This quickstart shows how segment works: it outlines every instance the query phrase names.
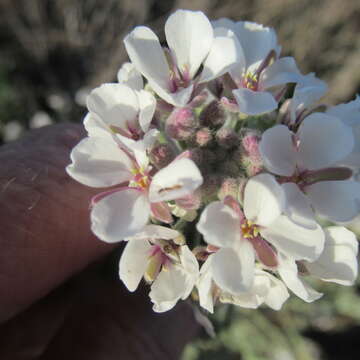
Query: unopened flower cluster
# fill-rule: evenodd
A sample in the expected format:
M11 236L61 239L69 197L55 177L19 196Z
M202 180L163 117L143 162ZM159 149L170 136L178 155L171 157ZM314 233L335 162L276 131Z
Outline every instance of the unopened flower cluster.
M342 225L359 214L360 206L360 183L353 179L360 166L360 99L336 106L318 105L318 100L327 92L326 84L312 74L301 74L293 57L283 57L274 30L255 23L222 19L212 22L201 12L178 10L169 17L165 25L166 45L162 45L154 32L147 27L138 26L123 40L131 62L123 64L118 73L118 82L104 84L92 91L87 100L88 113L84 120L87 136L71 152L71 164L66 168L69 175L84 185L101 189L91 201L91 227L98 238L108 243L127 242L119 263L119 277L130 291L135 291L143 279L149 286L149 295L155 312L165 312L190 296L211 313L217 303L229 303L248 308L255 308L264 304L278 311L289 296L289 290L308 303L322 296L306 282L310 277L345 285L353 284L357 275L357 240L355 234Z

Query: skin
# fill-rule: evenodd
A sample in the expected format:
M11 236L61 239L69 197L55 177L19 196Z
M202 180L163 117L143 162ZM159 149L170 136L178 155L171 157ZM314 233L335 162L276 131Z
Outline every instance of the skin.
M85 135L81 126L73 124L59 124L33 131L18 141L0 147L0 355L0 359L100 359L158 359L178 359L185 344L195 336L198 330L191 307L184 302L180 303L171 311L164 314L153 313L147 293L149 289L143 286L135 293L129 293L117 277L117 264L120 254L119 247L101 242L90 232L89 213L89 200L101 190L89 188L74 181L63 170L70 161L69 156L71 150Z

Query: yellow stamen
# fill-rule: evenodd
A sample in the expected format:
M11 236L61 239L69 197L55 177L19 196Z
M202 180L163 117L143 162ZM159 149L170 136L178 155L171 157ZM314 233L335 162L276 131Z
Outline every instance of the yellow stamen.
M259 227L252 222L253 221L247 220L241 225L242 235L245 238L253 238L259 235Z

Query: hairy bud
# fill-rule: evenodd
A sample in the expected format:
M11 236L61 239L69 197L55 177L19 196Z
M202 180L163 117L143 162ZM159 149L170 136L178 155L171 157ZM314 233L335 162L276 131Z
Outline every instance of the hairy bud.
M153 146L149 153L149 157L151 162L156 168L160 169L166 166L174 159L175 155L171 147L167 144L155 144L157 145Z
M205 107L201 113L199 118L200 122L201 125L216 129L220 128L224 124L226 117L226 115L224 109L222 105L219 101L215 100L214 100Z
M186 140L190 138L194 134L196 130L196 123L197 123L195 115L192 109L188 107L174 109L166 121L166 125L165 129L168 135L175 139L180 140Z
M232 129L224 127L217 131L216 136L217 143L222 147L226 149L230 149L235 147L239 145L239 137L237 133Z

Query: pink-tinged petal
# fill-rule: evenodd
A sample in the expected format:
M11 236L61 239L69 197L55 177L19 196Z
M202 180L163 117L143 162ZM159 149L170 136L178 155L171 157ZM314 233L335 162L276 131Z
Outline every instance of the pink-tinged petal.
M124 240L155 240L159 239L168 240L174 239L181 235L179 232L170 228L158 225L150 224L151 225L146 225L141 231L137 233L133 236L127 238Z
M158 202L156 203L151 203L151 213L154 218L162 222L169 224L173 222L173 218L171 214L171 211L166 202Z
M132 63L128 62L122 65L117 74L117 78L119 83L129 86L131 89L139 91L143 89L144 85L143 80L141 74Z
M150 93L149 92L144 90L141 90L137 92L138 101L139 105L139 123L142 130L142 131L146 133L149 129L152 120L155 112L156 106L156 100L154 96Z
M296 64L294 58L290 57L283 57L275 62L264 70L261 74L259 82L262 89L267 89L276 86L283 85L289 83L295 83L300 81L302 76L299 71Z
M205 14L199 11L178 10L170 16L166 22L165 27L165 31L167 42L175 58L178 67L182 74L188 74L189 78L193 78L201 64L209 53L213 40L213 29Z
M273 248L263 239L260 237L254 237L256 238L251 238L250 241L253 246L258 258L265 266L270 267L276 267L278 263L277 260L277 255Z
M267 226L274 222L281 214L285 206L285 195L283 190L272 175L268 174L260 174L250 178L246 185L244 192L244 213L246 218L256 224L262 226Z
M236 242L240 241L240 220L237 213L235 212L228 206L219 201L216 201L209 204L202 212L198 223L197 224L197 229L203 236L205 241L209 244L219 247L232 247Z
M355 234L344 227L338 226L333 226L324 229L325 235L326 237L324 250L316 261L312 263L306 262L305 266L311 275L318 277L325 281L334 282L343 285L353 285L357 277L358 271L358 263L357 259L358 247L358 242Z
M260 64L264 60L271 50L275 50L277 54L280 52L277 43L277 38L274 29L252 22L244 21L246 22L241 21L236 23L234 31L238 37L245 54L247 67L254 64Z
M349 180L344 181L325 181L316 183L305 188L305 190L313 206L318 214L332 221L342 222L349 221L359 214L360 208L360 183Z
M299 163L304 169L314 170L330 166L343 159L352 151L354 144L354 139L351 129L336 118L322 113L314 113L305 118L298 132L298 136L300 141L299 154Z
M66 170L68 174L76 180L85 185L93 187L107 187L119 184L126 181L130 180L132 176L131 172L132 162L122 150L118 146L112 138L107 139L103 138L87 137L74 147L71 153L71 164L67 166Z
M238 245L236 250L232 248L222 248L215 253L212 257L211 267L213 275L213 279L220 288L233 294L237 294L248 291L252 287L254 278L255 256L252 246L248 241L239 241Z
M308 198L304 193L300 191L299 187L294 183L286 183L282 185L282 187L286 196L286 206L285 213L295 224L311 229L315 229L317 226L314 213L311 207L310 202Z
M127 130L127 124L134 124L137 117L139 106L136 93L132 89L125 85L116 83L107 83L109 84L104 84L99 87L92 90L87 99L87 104L89 111L98 115L105 124L114 126Z
M295 172L296 164L296 150L292 140L293 134L285 125L276 125L263 133L259 146L260 153L263 160L264 164L269 171L275 174L285 176L290 176Z
M203 70L200 77L200 82L206 82L221 76L235 67L240 69L242 61L244 64L244 55L241 46L233 32L230 30L222 29L227 32L220 34L218 30L210 51L204 63Z
M187 278L185 273L175 266L171 266L168 270L162 270L153 283L149 295L151 300L153 304L153 310L156 312L164 312L169 310L174 307L178 300L180 300L186 291L187 289Z
M232 92L235 98L239 108L239 112L249 115L258 115L269 112L274 110L278 108L278 103L270 92L258 91L253 91L249 89L245 88L234 89Z
M150 255L151 251L151 247L150 243L146 240L130 240L127 244L124 250L123 250L119 264L119 274L120 278L124 283L128 290L132 292L136 290L145 272L148 265L148 259Z
M132 236L141 231L148 221L150 214L150 205L145 194L136 189L126 188L123 190L112 194L95 203L91 212L91 228L95 235L105 242L112 243L121 241L125 238Z
M125 37L124 42L129 57L134 65L143 75L149 81L157 84L164 89L168 89L169 73L169 67L158 38L154 32L148 28L143 26L137 26L130 34Z
M298 225L292 221L285 215L280 215L269 227L260 230L262 236L279 251L297 260L306 260L313 261L319 257L324 247L324 239L325 237L321 227L318 224L315 229L310 229Z
M280 264L278 268L279 275L290 290L296 295L304 301L309 303L319 299L323 295L316 291L303 281L299 278L297 266L294 260L285 256L279 256Z
M238 217L240 222L242 222L244 219L244 215L237 200L236 200L231 196L229 195L224 198L223 203L228 206L233 210L234 210Z
M172 200L186 196L192 193L203 183L203 179L198 168L192 160L183 157L182 159L171 162L170 164L156 173L152 180L149 190L149 198L151 202L156 202Z

